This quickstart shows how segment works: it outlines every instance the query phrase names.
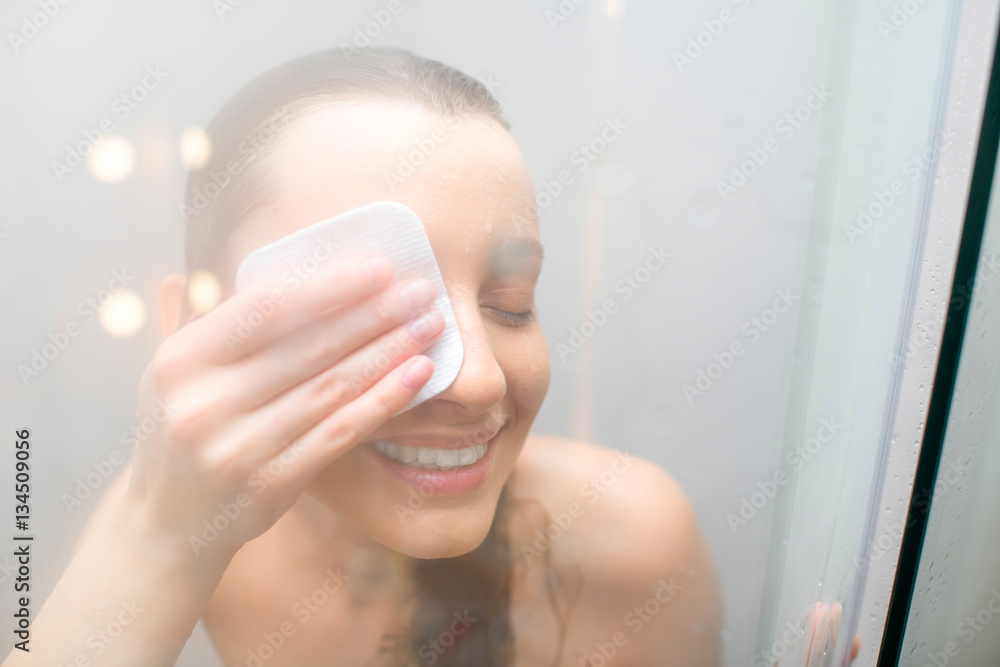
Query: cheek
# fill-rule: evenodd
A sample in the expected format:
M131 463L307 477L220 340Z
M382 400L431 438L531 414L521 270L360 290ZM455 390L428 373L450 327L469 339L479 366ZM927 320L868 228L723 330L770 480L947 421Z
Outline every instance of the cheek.
M497 360L504 372L510 397L517 412L519 420L533 418L538 411L547 393L550 381L551 368L547 345L543 334L539 325L534 325L522 331L515 331L494 347Z
M341 514L350 513L350 506L360 497L368 497L364 492L365 486L365 471L360 462L361 448L356 446L318 473L308 488L309 492L315 497L321 500L335 511Z
M359 445L351 448L318 473L308 488L310 494L324 502L331 510L362 525L381 518L396 520L393 510L394 505L407 502L407 491L394 485L387 485L372 453L365 445Z

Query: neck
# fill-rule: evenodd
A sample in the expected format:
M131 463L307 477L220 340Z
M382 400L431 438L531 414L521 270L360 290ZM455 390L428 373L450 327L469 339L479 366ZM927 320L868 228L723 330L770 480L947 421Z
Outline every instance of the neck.
M370 537L308 493L304 493L282 520L281 542L290 550L300 556L319 560L319 564L334 570L339 567L346 576L347 588L358 603L372 601L394 591L402 591L408 588L413 569L412 559L386 547Z

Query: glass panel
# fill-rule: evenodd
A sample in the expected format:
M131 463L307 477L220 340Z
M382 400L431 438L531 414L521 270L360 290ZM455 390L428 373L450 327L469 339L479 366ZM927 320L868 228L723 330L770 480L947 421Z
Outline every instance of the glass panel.
M958 286L953 309L969 308L941 457L931 498L917 497L916 510L926 509L929 499L930 510L903 642L900 665L907 667L939 666L974 667L995 663L1000 652L1000 525L1000 395L1000 279L1000 169L995 170L986 223L973 285Z
M767 622L754 656L757 664L841 664L852 648L874 509L892 441L892 421L909 326L937 156L954 145L953 129L942 126L941 108L947 92L958 3L923 5L921 19L888 36L872 26L886 26L887 5L865 2L839 6L834 39L839 56L831 61L830 87L844 92L825 128L825 141L833 151L819 180L813 241L799 346L810 352L797 364L782 459L774 478L763 483L777 489L778 505L768 590L775 595L773 606L765 606Z

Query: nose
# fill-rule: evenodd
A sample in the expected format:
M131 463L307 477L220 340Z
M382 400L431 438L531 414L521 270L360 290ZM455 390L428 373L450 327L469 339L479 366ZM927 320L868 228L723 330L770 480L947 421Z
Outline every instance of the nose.
M427 402L436 410L450 411L453 419L473 419L487 413L499 403L506 394L507 386L505 374L497 360L477 303L472 299L458 300L452 297L452 307L464 349L463 363L456 378L449 387Z

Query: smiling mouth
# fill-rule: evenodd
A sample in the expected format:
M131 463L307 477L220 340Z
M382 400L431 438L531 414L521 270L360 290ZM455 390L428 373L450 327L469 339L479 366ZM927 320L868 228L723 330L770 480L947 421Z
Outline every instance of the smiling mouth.
M488 446L486 442L480 443L466 447L446 449L442 448L418 447L405 446L390 442L382 441L375 441L375 447L384 457L410 467L431 471L446 471L457 470L473 465L481 460L486 454Z

